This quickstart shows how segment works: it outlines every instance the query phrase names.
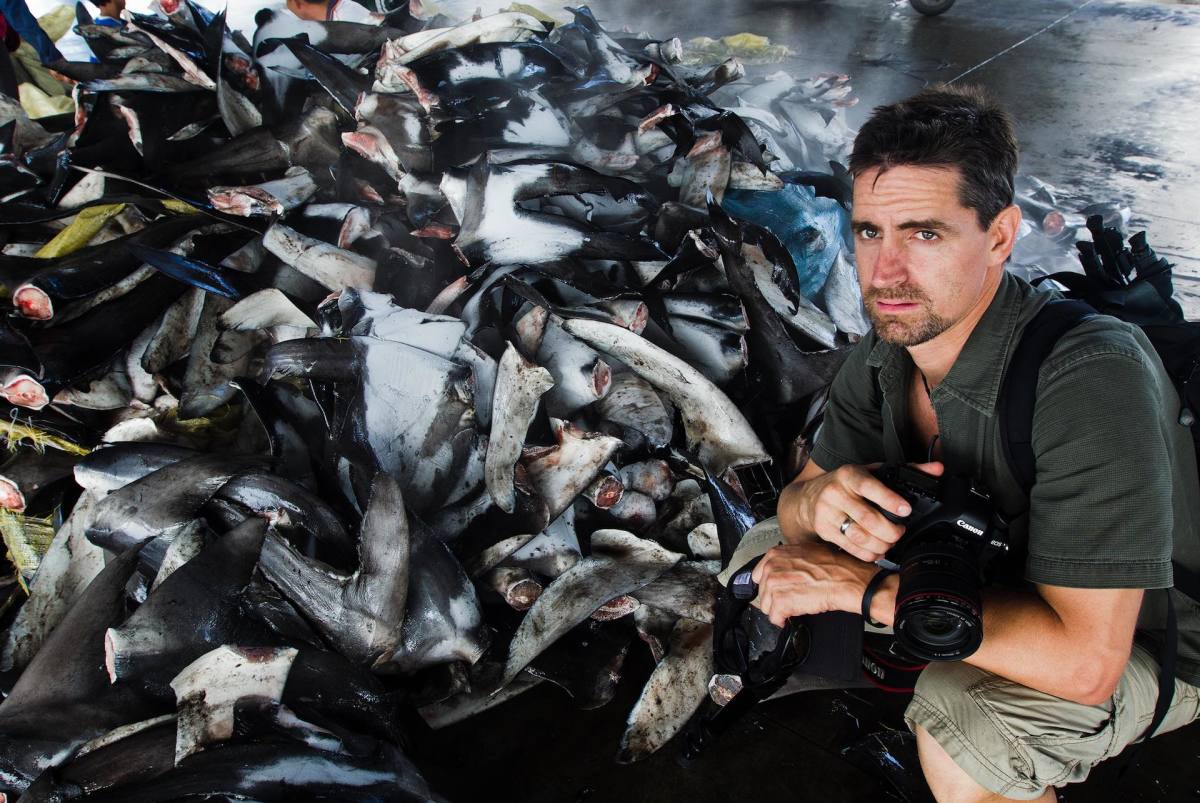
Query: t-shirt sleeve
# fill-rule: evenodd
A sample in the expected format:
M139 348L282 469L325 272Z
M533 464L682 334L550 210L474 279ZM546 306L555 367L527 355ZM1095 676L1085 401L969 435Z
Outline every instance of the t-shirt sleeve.
M1108 346L1075 353L1044 368L1033 424L1036 478L1030 497L1029 548L1025 578L1034 583L1081 588L1163 588L1172 584L1171 558L1173 521L1171 464L1164 428L1164 400L1155 368L1139 349Z
M831 383L828 401L822 422L816 434L811 459L824 470L831 471L846 464L861 465L884 461L881 402L873 370L867 363L873 338L865 338L853 350Z

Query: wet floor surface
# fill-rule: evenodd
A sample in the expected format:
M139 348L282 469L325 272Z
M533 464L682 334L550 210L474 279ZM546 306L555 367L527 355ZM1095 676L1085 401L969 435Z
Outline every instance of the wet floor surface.
M751 78L783 68L800 77L831 71L851 74L860 103L848 115L852 127L861 124L873 106L905 97L931 82L961 78L986 85L1015 115L1022 144L1022 171L1049 182L1083 203L1120 198L1134 209L1133 230L1147 228L1152 246L1178 264L1176 285L1189 319L1200 319L1200 148L1195 145L1200 112L1200 7L1103 0L962 0L944 17L926 18L891 0L792 0L788 2L647 2L643 0L594 0L590 4L606 25L684 38L753 32L789 47L795 54L782 63L749 66ZM928 800L900 733L902 700L873 690L809 692L766 703L727 734L703 760L684 770L676 761L677 745L671 744L644 762L625 767L614 762L624 721L652 667L643 645L635 642L615 699L596 711L577 711L564 693L545 684L482 715L442 731L418 734L415 756L439 790L451 800L575 801L594 803L613 801L829 801ZM1124 774L1121 759L1100 765L1085 783L1063 788L1058 798L1075 803L1110 801L1179 801L1200 799L1200 724L1147 744Z
M933 802L918 770L913 743L902 723L903 697L870 689L806 692L767 702L734 726L696 762L682 767L678 738L648 759L628 766L614 762L625 719L652 667L646 646L634 642L615 699L597 710L578 711L564 691L545 683L481 715L439 731L414 733L412 756L436 790L452 801L519 801L523 803L723 803L733 801L751 803L874 803L878 801ZM1097 767L1087 781L1059 790L1059 800L1068 803L1152 803L1200 800L1200 725L1158 737L1133 757L1127 772L1123 755Z
M876 105L904 98L931 82L959 80L984 84L1015 115L1022 147L1021 171L1048 181L1082 204L1121 198L1134 210L1133 230L1147 229L1152 246L1177 264L1177 289L1189 319L1200 319L1200 148L1196 144L1200 118L1200 6L1102 0L960 0L947 14L930 18L915 14L905 0L830 0L650 2L643 0L596 0L590 4L608 26L627 25L660 36L722 36L746 31L771 37L772 43L785 45L795 54L782 63L748 66L750 79L782 68L799 77L833 71L850 75L860 102L847 117L856 128Z

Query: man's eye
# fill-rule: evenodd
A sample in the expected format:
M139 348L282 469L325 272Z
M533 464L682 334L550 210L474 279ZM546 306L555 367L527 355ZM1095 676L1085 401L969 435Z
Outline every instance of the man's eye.
M935 232L927 230L922 230L917 233L917 236L924 241L932 241L938 238L938 236Z
M865 239L875 239L878 235L878 231L874 229L864 228L859 230L859 234L860 238Z

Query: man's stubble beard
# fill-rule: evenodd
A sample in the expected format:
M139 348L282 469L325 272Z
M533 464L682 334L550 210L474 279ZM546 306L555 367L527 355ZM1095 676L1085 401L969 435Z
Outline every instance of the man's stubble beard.
M920 345L933 339L948 329L952 322L932 312L929 307L929 301L925 295L919 291L911 288L891 288L885 291L874 289L869 290L863 298L866 310L878 337L886 342L905 347ZM920 304L919 317L915 320L903 320L913 315L879 315L874 302L883 296L893 301L905 301Z

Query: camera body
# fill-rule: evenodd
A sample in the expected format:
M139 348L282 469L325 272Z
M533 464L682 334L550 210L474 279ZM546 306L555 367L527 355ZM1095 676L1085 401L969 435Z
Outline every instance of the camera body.
M880 509L886 518L907 528L903 536L879 563L882 567L897 570L900 577L894 630L897 641L909 654L926 661L960 660L975 652L982 640L982 608L981 593L987 569L995 557L1008 549L1005 524L995 511L988 492L967 476L936 477L904 465L886 465L874 471L874 475L908 502L913 512L905 518Z
M909 543L928 530L946 525L953 528L951 535L962 539L965 548L979 551L984 563L1009 547L1003 537L993 537L995 513L989 493L974 481L964 476L936 477L906 465L886 465L871 472L886 485L905 499L911 505L912 513L906 517L899 517L880 507L880 511L889 521L906 526L906 533L885 557L898 569Z

